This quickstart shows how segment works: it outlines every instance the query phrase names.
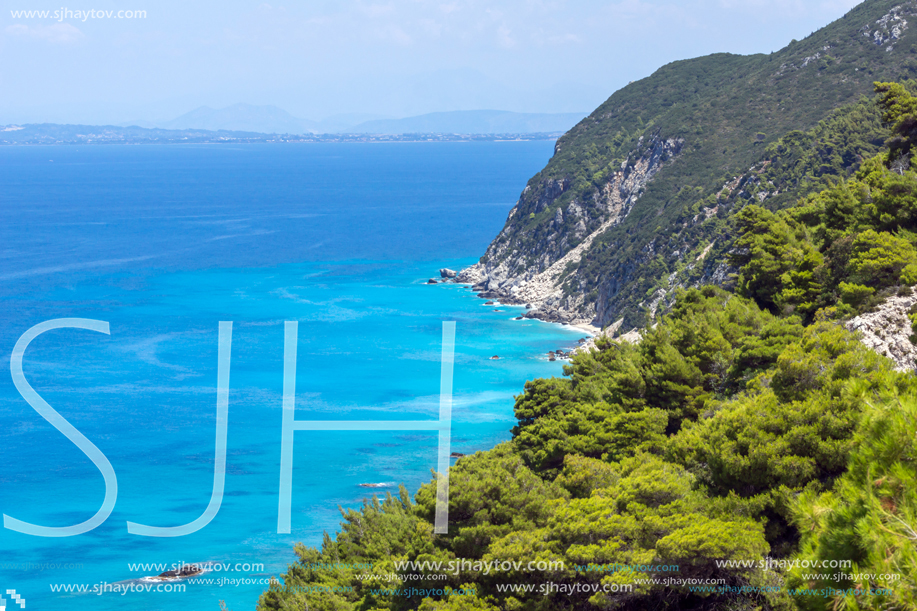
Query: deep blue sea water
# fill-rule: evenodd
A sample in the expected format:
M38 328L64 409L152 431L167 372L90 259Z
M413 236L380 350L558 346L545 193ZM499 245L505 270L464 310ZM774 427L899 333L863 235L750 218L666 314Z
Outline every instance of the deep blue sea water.
M40 538L0 528L0 594L14 588L33 610L103 611L108 609L216 611L222 599L235 611L254 608L265 578L282 573L294 558L293 543L320 544L323 531L337 530L340 507L357 507L368 493L359 483L405 484L413 495L436 465L436 434L424 432L296 432L291 534L277 534L284 321L298 320L297 419L434 419L438 416L441 322L456 321L452 450L467 453L489 448L511 436L513 398L527 379L561 374L561 365L542 359L547 350L572 346L582 332L535 321L514 321L521 308L485 306L466 286L424 284L441 267L459 268L473 262L499 230L526 180L546 164L554 142L462 143L45 147L0 147L0 358L5 372L16 340L32 325L55 318L77 317L108 321L111 335L77 330L55 330L35 338L25 355L23 372L34 389L104 453L118 476L118 501L108 521L89 533L67 538ZM0 512L18 519L52 527L85 521L100 507L104 493L102 474L74 445L37 414L16 391L9 373L0 374ZM233 321L226 490L220 512L204 530L179 538L150 538L127 534L126 521L171 527L195 520L208 505L213 477L219 321ZM158 572L130 570L129 563L206 563L263 564L264 569L210 573L206 577L250 580L243 585L188 584L185 593L53 594L51 585L115 583Z

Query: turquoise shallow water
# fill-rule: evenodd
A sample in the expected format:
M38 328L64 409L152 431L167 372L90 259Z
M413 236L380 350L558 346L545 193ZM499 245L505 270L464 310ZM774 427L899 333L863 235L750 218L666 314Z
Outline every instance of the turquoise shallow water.
M276 147L119 147L0 149L2 215L0 351L7 360L18 337L32 325L52 318L80 317L109 321L111 336L77 330L56 330L38 337L26 352L24 374L34 388L103 452L118 475L118 499L109 520L88 534L52 540L0 529L0 590L15 589L36 609L215 609L222 599L233 609L252 609L264 585L256 582L286 570L295 541L316 544L339 524L338 506L356 507L367 494L361 483L386 483L380 494L403 482L413 494L436 465L436 435L428 432L296 432L291 534L277 534L284 320L298 320L297 419L435 419L438 413L441 327L444 320L456 321L452 449L467 454L509 439L513 399L527 379L560 374L561 365L542 359L546 350L572 346L582 333L556 325L514 320L521 308L485 306L466 286L424 284L439 267L468 265L498 230L524 181L546 161L552 143L431 144L427 145ZM5 375L0 384L0 511L18 519L54 527L81 522L97 511L105 491L101 474L83 454L30 408ZM126 521L169 527L195 520L208 504L213 476L218 322L233 320L226 489L220 512L205 529L180 538L149 538L127 534ZM130 563L212 562L264 567L212 572L207 577L250 581L241 585L188 583L185 593L91 593L94 585L132 580L158 571L131 570ZM59 583L87 586L86 594L51 592Z

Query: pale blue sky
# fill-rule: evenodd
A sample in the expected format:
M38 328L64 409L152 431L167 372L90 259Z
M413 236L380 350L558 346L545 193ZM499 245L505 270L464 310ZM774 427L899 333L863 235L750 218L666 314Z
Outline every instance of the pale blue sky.
M230 0L5 0L0 26L0 124L37 121L115 123L137 119L169 119L202 105L221 107L239 102L276 105L301 118L320 119L343 112L403 116L446 110L499 109L526 112L589 111L631 80L641 79L669 61L723 51L743 54L774 51L844 15L858 0L626 0L602 2L568 2L560 0L348 0L307 2ZM63 6L74 10L146 10L146 19L64 19L13 18L11 10L58 10Z

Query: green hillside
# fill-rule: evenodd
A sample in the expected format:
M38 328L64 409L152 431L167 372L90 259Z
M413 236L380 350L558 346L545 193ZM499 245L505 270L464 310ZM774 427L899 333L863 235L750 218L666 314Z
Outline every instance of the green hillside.
M622 332L647 323L645 306L655 291L692 282L722 281L728 270L722 269L731 237L729 230L712 222L703 227L689 221L705 208L722 220L728 219L743 200L758 194L767 207L783 206L823 183L826 176L845 176L881 145L880 124L872 102L857 105L866 95L871 99L873 81L901 80L917 73L917 26L915 1L869 0L825 28L770 55L741 56L721 54L668 64L649 77L621 89L558 141L555 154L545 169L532 178L504 229L481 260L490 271L502 264L510 278L542 270L579 244L609 217L602 204L602 191L616 172L633 164L648 143L683 139L673 159L662 158L662 168L648 183L624 219L596 238L583 256L565 269L564 292L586 295L586 306L578 306L603 327L625 316ZM724 187L766 160L783 161L764 178L779 180L780 189L735 189L732 198ZM714 248L700 265L691 258L716 239ZM586 231L576 227L577 218L583 218ZM792 171L787 161L806 165ZM558 224L558 209L565 220ZM830 114L840 108L842 116Z
M673 308L635 344L599 338L596 349L576 355L561 378L531 380L516 399L513 439L491 450L460 458L449 472L449 534L433 535L437 480L423 486L412 501L406 490L343 512L342 530L318 549L297 546L298 561L260 597L260 611L307 608L313 611L535 611L646 610L901 611L917 609L917 375L900 371L834 320L871 308L874 297L896 295L914 300L917 266L917 98L900 84L881 84L879 106L894 138L889 149L865 160L854 174L777 213L750 203L737 216L738 239L732 257L739 270L736 294L714 286L679 291ZM783 161L800 160L788 146Z
M620 318L644 328L637 344L598 337L595 349L575 355L562 378L530 380L515 401L512 439L494 449L459 458L449 473L449 531L435 535L436 478L411 497L406 490L343 512L341 531L317 548L296 546L298 560L260 597L258 610L363 611L911 611L917 609L917 389L913 365L883 357L843 324L895 299L904 328L876 324L880 336L913 349L917 336L917 81L877 83L889 74L910 75L912 31L901 22L917 1L893 10L889 2L868 2L829 27L771 57L714 56L672 65L620 92L562 139L549 166L531 181L505 228L488 250L484 289L512 298L511 278L551 264L584 240L591 246L560 275L564 298L608 324ZM880 20L900 36L894 44L859 24ZM607 206L609 182L631 192ZM831 56L804 61L829 43Z

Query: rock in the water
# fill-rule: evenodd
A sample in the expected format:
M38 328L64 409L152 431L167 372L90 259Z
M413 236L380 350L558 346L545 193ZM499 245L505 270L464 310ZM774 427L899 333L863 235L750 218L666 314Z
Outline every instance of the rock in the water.
M513 319L515 320L522 320L525 318L521 316L518 316Z
M483 305L493 305L496 303L493 301L488 301Z
M437 284L438 282L436 279L432 278L430 278L427 282L427 284Z
M157 576L161 579L180 579L195 576L203 573L203 568L198 565L190 564L188 565L184 565L177 569L166 571Z
M453 270L446 268L438 270L442 278L454 278L457 276L457 272Z
M497 355L495 355L491 357L490 356L490 360L498 360L500 357Z
M465 456L465 454L457 452L452 452L450 455L450 457L455 458L460 458Z

